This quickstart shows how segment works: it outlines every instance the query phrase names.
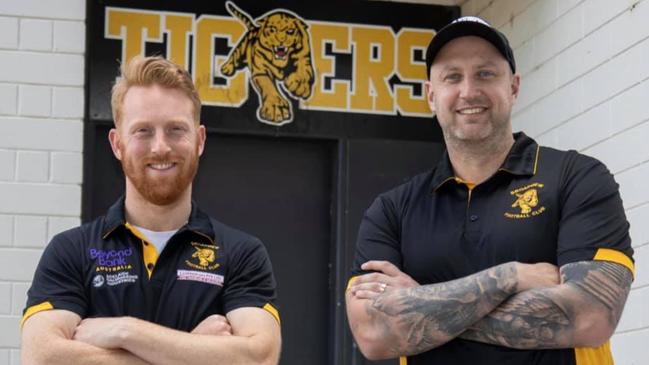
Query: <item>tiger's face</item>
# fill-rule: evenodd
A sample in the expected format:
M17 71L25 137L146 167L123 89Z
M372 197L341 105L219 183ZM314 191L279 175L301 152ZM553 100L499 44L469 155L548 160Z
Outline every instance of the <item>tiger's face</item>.
M302 30L303 26L298 19L289 14L280 12L270 15L264 20L259 33L259 40L262 46L270 52L270 61L276 66L283 69L288 63L290 55L301 46L302 40Z

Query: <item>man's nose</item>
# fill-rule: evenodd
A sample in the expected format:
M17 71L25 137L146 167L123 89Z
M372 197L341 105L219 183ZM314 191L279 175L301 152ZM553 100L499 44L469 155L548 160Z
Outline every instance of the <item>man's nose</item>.
M473 99L481 95L481 89L479 84L474 80L470 78L465 78L460 85L460 97L464 99Z
M156 131L152 142L151 151L153 154L163 155L171 151L171 147L166 135L164 131Z

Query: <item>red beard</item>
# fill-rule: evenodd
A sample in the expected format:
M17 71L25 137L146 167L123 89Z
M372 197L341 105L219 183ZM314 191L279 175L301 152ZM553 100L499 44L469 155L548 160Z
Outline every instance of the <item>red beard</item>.
M185 159L175 156L171 153L165 156L149 159L136 163L133 159L129 157L126 151L122 150L122 168L125 175L131 182L137 191L149 202L156 205L168 205L178 200L192 182L197 172L199 156L197 147L194 154ZM179 170L173 176L153 177L146 173L148 168L148 164L162 163L175 160L176 164L174 168Z

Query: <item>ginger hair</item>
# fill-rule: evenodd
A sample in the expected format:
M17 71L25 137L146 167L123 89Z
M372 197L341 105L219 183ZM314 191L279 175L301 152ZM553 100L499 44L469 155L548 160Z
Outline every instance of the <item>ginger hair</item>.
M120 66L121 76L112 88L111 99L111 105L114 121L116 126L121 123L123 101L128 89L132 86L147 86L156 85L167 88L178 89L188 96L194 107L194 119L197 124L200 120L201 102L197 91L190 75L185 69L162 57L158 56L148 57L137 56Z

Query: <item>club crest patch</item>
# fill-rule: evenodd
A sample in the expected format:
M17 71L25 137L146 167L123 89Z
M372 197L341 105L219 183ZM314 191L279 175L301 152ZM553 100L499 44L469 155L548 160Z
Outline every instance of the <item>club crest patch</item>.
M216 253L218 249L218 246L202 244L197 242L191 242L191 244L195 250L192 254L190 259L185 261L186 265L189 267L200 270L213 270L219 267L221 264L215 263L216 259Z
M539 197L539 191L544 188L544 183L533 183L513 190L509 193L512 195L513 201L510 207L510 211L504 213L504 217L512 219L524 219L540 215L546 210Z

